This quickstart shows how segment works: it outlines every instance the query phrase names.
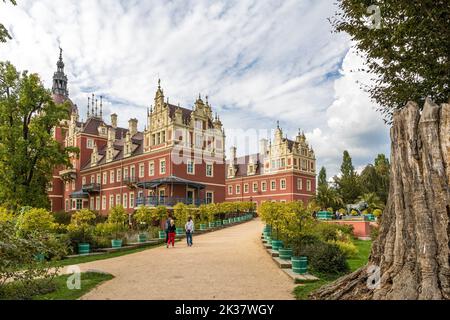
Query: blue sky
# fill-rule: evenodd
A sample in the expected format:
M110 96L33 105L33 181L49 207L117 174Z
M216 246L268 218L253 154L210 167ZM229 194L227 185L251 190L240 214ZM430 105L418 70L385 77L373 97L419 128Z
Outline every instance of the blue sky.
M350 71L362 66L362 61L351 48L351 43L347 35L333 33L327 20L335 11L334 0L238 1L193 1L43 0L39 1L19 0L18 7L0 3L0 20L11 32L15 39L0 46L0 60L11 60L19 69L40 73L46 86L51 87L51 78L56 66L59 43L63 48L72 101L79 105L81 116L85 118L87 98L92 92L105 97L105 115L115 112L119 114L119 124L126 126L129 118L138 117L141 130L145 123L146 108L152 105L158 77L170 102L190 108L200 93L208 96L214 110L219 113L227 133L227 147L238 144L238 154L256 151L257 143L245 145L242 131L269 130L275 128L277 119L287 135L292 138L301 128L316 151L319 166L325 165L331 176L338 171L343 151L348 149L353 158L355 167L360 168L373 160L378 153L389 153L389 131L366 94L360 90L357 81L368 83L369 75Z

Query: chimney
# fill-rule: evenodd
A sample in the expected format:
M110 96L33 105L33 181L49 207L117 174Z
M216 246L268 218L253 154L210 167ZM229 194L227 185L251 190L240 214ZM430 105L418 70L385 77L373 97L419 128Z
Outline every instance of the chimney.
M114 127L108 129L108 141L114 142L116 137L116 132Z
M114 129L117 128L117 121L118 117L117 114L113 113L112 115L111 113L111 124Z
M230 155L232 163L235 163L236 159L236 156L237 148L233 146L233 147L230 148Z
M259 154L263 157L265 156L268 150L268 140L266 139L262 139L260 140L259 149Z
M138 132L137 130L138 120L136 119L130 119L129 122L129 131L131 136L133 136Z

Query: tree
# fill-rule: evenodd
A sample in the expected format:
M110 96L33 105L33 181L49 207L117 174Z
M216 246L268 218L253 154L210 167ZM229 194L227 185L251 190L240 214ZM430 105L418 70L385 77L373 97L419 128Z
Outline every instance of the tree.
M336 190L332 188L327 185L322 185L318 187L317 193L313 199L322 209L327 208L332 207L330 208L336 209L344 204L342 199L340 195L336 192Z
M386 203L389 189L389 172L390 166L389 161L384 154L379 154L375 160L374 165L370 164L366 166L359 177L361 188L361 193L375 193L380 199L384 203Z
M63 119L67 119L69 107L67 104L57 105L53 102L50 91L44 88L38 75L24 72L20 75L12 64L0 62L0 203L12 209L24 206L29 206L43 208L49 208L49 201L47 195L47 188L51 179L54 168L59 165L71 166L69 159L69 154L78 152L78 148L61 146L53 137L52 131Z
M422 107L426 97L430 97L438 103L445 103L450 96L450 60L449 56L450 40L449 34L450 4L447 0L419 0L377 1L375 7L373 0L339 0L339 11L330 20L336 32L345 32L349 34L354 42L357 50L365 58L365 66L364 70L373 76L373 85L363 87L377 103L386 120L391 121L393 111L401 109L410 101L415 101Z
M369 208L370 212L374 211L376 209L382 209L384 208L384 204L378 196L374 193L366 193L362 195L358 198L358 199L367 203Z
M12 39L8 32L8 31L4 26L4 25L0 23L0 42L5 42L9 39ZM14 5L16 5L16 1L14 0L9 0L8 1ZM5 4L7 0L5 0L3 0L3 1Z
M448 191L450 186L450 142L447 137L450 130L450 104L444 104L440 107L427 98L422 114L416 104L411 102L401 111L394 113L393 124L391 131L392 142L390 191L387 204L381 221L378 238L374 242L368 264L355 272L319 289L310 296L315 299L390 299L401 300L424 299L450 299L449 256L450 196ZM373 272L373 266L379 269L379 278ZM374 279L377 286L368 285Z
M328 186L327 177L327 175L325 167L322 167L319 173L318 178L318 187L325 185Z
M357 198L360 194L360 188L357 174L354 169L350 155L348 151L344 151L343 156L343 160L341 166L341 177L334 177L335 182L337 191L340 196L345 204L353 203Z

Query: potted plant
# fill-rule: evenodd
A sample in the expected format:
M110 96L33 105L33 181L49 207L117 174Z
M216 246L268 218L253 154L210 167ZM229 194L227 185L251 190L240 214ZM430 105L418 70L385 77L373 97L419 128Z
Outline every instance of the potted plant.
M154 213L152 212L156 211L156 209L152 209L148 207L144 206L140 206L136 211L133 216L135 220L138 225L139 234L138 235L138 242L142 243L143 242L147 241L147 236L146 232L150 227L153 223L154 219Z
M78 254L88 254L90 251L90 243L92 240L94 225L96 219L96 215L91 211L87 209L81 209L72 215L71 219L71 223L66 227L69 232L70 238L78 240Z
M120 205L111 209L108 218L107 223L111 225L111 230L113 235L113 239L111 240L111 244L113 248L118 248L122 247L123 243L123 236L126 229L125 223L127 222L128 216L124 208Z

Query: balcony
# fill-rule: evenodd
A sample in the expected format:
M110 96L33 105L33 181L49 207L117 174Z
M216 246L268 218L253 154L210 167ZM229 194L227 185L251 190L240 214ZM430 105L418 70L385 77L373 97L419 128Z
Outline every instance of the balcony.
M95 183L91 183L91 184L84 185L82 186L82 190L83 192L92 193L99 193L101 188L100 184Z
M177 197L149 196L147 197L139 197L136 201L136 206L151 206L149 207L163 206L172 207L178 203L182 203L188 205L192 205L199 206L206 203L205 199L197 199Z
M59 174L60 175L62 180L65 181L71 181L76 180L77 176L77 174L76 169L72 168L73 169L68 169L60 171Z
M137 186L138 181L136 177L126 177L128 178L123 178L123 183L128 187L131 189L135 189Z

